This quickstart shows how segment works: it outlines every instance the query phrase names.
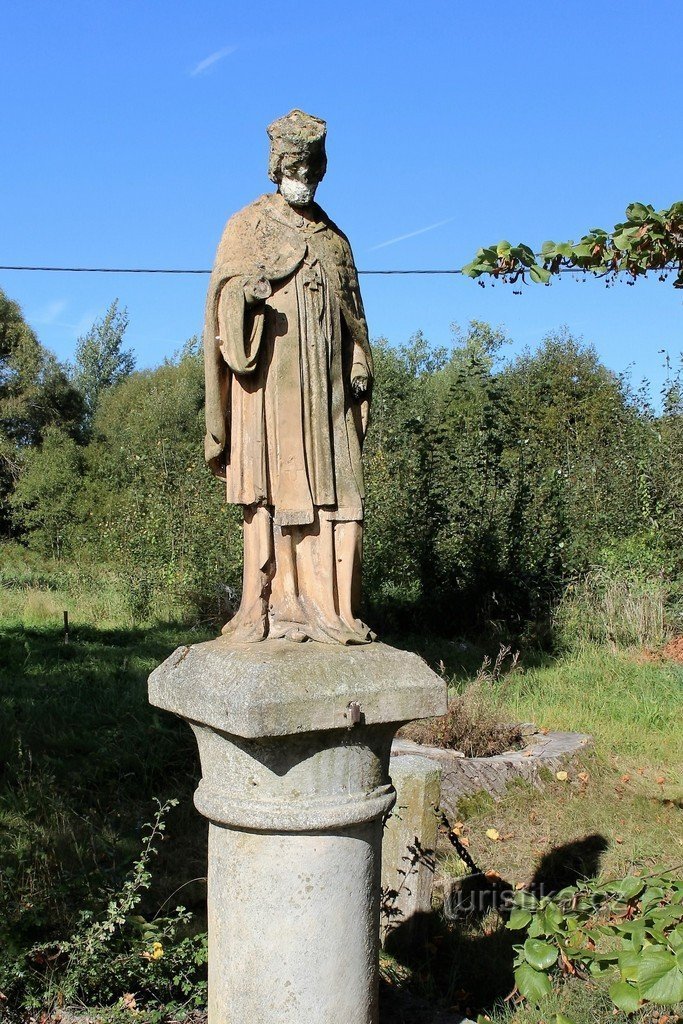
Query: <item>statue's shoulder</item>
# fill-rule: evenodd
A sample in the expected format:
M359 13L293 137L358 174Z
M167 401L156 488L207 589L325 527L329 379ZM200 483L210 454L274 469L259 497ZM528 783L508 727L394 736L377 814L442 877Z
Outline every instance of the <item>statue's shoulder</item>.
M345 234L326 212L318 204L314 204L316 216L319 220L325 223L326 229L340 240L344 244L350 247L349 240Z
M228 220L225 226L225 231L246 230L255 226L260 218L269 206L268 201L270 197L267 193L260 196L254 201L233 214Z
M354 261L351 246L348 237L317 203L315 205L317 218L325 224L327 238L343 261L352 265Z
M231 216L225 224L216 253L216 264L227 264L231 269L239 268L239 272L246 266L251 264L258 234L259 225L264 219L264 213L266 206L267 195L263 195Z
M277 216L278 201L273 194L265 194L232 216L226 225L216 254L215 265L219 267L223 278L240 274L265 273L270 280L278 280L292 273L304 258L306 250L306 241L295 229Z

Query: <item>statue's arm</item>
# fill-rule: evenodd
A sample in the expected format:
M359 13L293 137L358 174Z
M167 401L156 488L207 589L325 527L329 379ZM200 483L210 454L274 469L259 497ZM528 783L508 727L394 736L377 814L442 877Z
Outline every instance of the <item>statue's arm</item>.
M340 280L342 293L341 298L342 312L353 346L351 365L351 386L355 395L369 394L373 376L373 362L368 331L357 272L351 248L346 236L334 226L338 241L341 246Z
M218 304L218 342L223 358L233 372L240 375L253 373L257 366L265 318L264 301L270 293L270 284L264 279L247 279L241 276L237 276L228 279L222 286Z
M360 403L363 432L367 429L367 425L373 378L373 362L369 336L356 268L348 241L344 238L346 291L343 304L346 324L352 343L350 382L352 394Z

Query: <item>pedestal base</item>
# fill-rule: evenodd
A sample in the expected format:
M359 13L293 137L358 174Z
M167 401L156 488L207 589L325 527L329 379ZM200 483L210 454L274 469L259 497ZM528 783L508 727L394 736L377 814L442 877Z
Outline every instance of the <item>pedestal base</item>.
M239 646L222 639L178 650L149 677L150 702L186 718L197 736L203 776L195 796L196 807L211 821L209 849L209 1024L375 1024L377 1007L380 869L382 824L396 797L388 775L391 740L396 729L405 721L446 712L446 685L415 655L378 644L352 649L313 643L300 645L281 640Z

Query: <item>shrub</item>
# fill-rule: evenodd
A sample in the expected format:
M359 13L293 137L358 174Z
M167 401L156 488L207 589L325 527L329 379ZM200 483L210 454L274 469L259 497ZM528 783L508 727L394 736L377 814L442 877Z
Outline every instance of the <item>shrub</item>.
M683 1002L683 880L671 871L661 870L645 877L631 876L606 882L587 880L565 888L553 897L538 898L527 892L516 892L507 927L513 931L525 931L527 940L515 946L515 980L519 994L533 1004L539 1004L552 993L551 976L578 977L585 980L604 979L611 982L609 992L615 1007L629 1014L634 1013L645 1003L669 1007Z
M178 801L172 800L164 804L159 803L153 821L142 828L145 834L140 854L120 889L110 894L104 909L99 914L87 909L80 912L78 928L68 940L56 940L27 949L7 947L0 959L0 988L4 996L3 1012L14 1022L26 1011L73 1004L118 1006L132 1010L147 1006L146 1021L159 1020L175 1007L189 1010L203 1006L206 1001L205 965L207 960L206 934L192 934L189 928L191 915L180 905L170 914L145 918L139 911L143 895L151 885L151 862L165 830L165 815Z
M515 671L519 656L518 652L512 653L511 647L502 645L493 664L487 655L475 679L461 692L450 696L448 710L444 716L420 722L412 723L401 731L402 735L419 743L461 751L468 757L492 756L520 746L522 742L522 734L519 724L510 723L503 710L503 700L506 687L501 681L506 662L510 659L508 673Z

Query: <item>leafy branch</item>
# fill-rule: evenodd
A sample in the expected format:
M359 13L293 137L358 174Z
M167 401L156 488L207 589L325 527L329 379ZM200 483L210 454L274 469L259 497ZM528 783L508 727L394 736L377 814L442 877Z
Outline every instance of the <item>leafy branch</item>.
M554 897L537 898L526 892L516 892L507 928L526 932L526 941L515 946L515 982L518 995L537 1004L551 992L551 976L578 977L585 980L605 978L610 982L609 992L615 1007L627 1013L634 1013L647 1002L670 1007L683 1001L683 881L669 870L645 877L631 876L609 882L585 881L563 890Z
M599 228L593 228L577 242L544 242L540 253L536 253L527 245L521 243L515 246L504 240L493 246L479 249L474 259L462 268L463 275L477 279L487 275L495 279L514 284L520 281L548 284L553 276L569 271L581 271L605 278L610 285L620 273L628 275L630 284L651 272L657 272L660 281L666 280L671 272L675 273L674 287L683 289L683 202L676 202L669 208L657 212L650 204L634 203L626 208L626 221L618 224L609 232Z

